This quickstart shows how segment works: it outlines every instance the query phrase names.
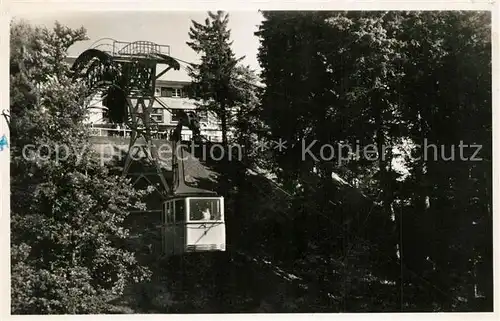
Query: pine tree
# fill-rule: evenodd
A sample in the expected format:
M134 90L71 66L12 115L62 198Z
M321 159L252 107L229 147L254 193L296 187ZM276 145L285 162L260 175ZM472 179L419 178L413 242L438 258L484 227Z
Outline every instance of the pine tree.
M264 12L265 19L258 33L261 38L259 57L263 70L262 79L266 86L262 99L263 121L270 127L271 135L291 142L317 138L320 142L353 144L359 140L361 147L374 144L379 154L376 160L361 159L334 165L332 169L360 182L360 188L374 203L374 211L357 227L363 230L372 247L382 247L383 258L372 272L397 281L397 296L392 296L393 308L402 309L452 311L482 309L492 306L491 155L491 49L490 16L482 12ZM290 149L273 155L278 175L285 181L308 176L321 161L309 165L299 161L298 150ZM458 159L458 150L454 160L443 160L440 150L424 157L423 149L424 141L448 149L459 146L460 141L481 146L482 161L465 161ZM306 199L312 199L322 207L318 210L343 220L359 213L345 198L339 202L351 208L344 212L339 204L332 208L320 203L322 199L332 200L339 191L324 183L322 191L310 193ZM415 159L402 161L409 174L404 178L393 166L391 147L408 141L407 149ZM325 233L324 225L308 224L312 234ZM380 151L384 145L390 149L383 160ZM320 168L319 176L327 171ZM309 215L307 222L314 221Z
M233 86L231 80L234 73L234 69L242 58L237 59L231 49L230 32L228 28L229 16L222 11L216 13L208 12L208 17L203 24L193 21L193 25L190 29L189 36L191 41L186 43L197 53L201 55L201 63L197 65L192 65L189 69L189 74L193 80L191 97L202 101L201 107L215 113L221 122L222 136L223 144L227 147L228 139L229 120L231 116L232 110L238 100L238 89Z

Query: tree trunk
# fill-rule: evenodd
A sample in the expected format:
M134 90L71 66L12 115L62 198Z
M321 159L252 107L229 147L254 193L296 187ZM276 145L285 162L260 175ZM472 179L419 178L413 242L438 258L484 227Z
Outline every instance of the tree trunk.
M379 186L382 193L382 204L386 222L392 225L385 230L397 232L393 233L394 237L388 240L389 244L393 250L389 256L393 257L396 261L399 253L399 257L400 267L403 264L402 259L401 250L403 246L401 237L399 237L400 233L401 224L397 224L401 221L394 215L393 207L394 197L392 186L391 168L388 171L388 165L390 166L392 159L392 153L389 145L387 149L388 155L385 154L387 141L385 131L384 133L383 105L384 103L380 93L375 93L375 99L372 100L372 107L375 111L375 120L376 130L375 141L377 146L378 156L379 178ZM396 283L398 291L399 290L403 289L403 274L401 269ZM403 311L402 291L398 296L397 304Z

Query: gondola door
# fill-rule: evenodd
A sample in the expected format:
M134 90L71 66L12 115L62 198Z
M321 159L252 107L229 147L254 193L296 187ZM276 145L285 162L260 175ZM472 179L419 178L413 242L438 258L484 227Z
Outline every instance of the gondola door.
M185 252L186 244L186 212L185 199L178 199L171 202L174 209L175 215L174 236L175 234L175 254L181 254Z
M168 201L163 204L163 217L162 222L163 220L162 231L162 238L164 253L167 256L172 256L174 247L173 240L173 222L174 224L173 218L174 218L173 214L172 201Z

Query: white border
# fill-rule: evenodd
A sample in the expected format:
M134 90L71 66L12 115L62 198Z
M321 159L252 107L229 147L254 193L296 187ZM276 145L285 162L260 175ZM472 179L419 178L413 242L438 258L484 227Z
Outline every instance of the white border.
M8 126L4 118L1 114L0 117L0 137L6 134L9 147L0 152L0 246L3 259L0 266L0 297L5 298L9 300L0 300L0 307L2 314L9 313L10 309L10 212L10 134ZM9 84L9 26L10 20L2 11L0 18L0 115L4 109L8 114L10 109Z
M8 42L10 16L19 14L34 13L40 14L67 11L179 11L183 10L200 11L223 9L229 11L252 10L260 9L265 10L412 10L492 10L493 84L493 156L496 160L500 153L498 146L499 137L500 114L497 109L499 105L499 65L500 61L499 44L499 4L493 0L431 1L414 1L408 2L392 1L311 1L161 1L94 1L15 1L1 4L0 31L0 72L0 110L9 108L8 64L9 50ZM10 314L10 221L7 215L10 207L10 160L5 151L0 153L0 240L3 256L0 279L0 291L2 317ZM459 320L468 319L495 320L499 319L500 301L500 288L498 283L499 255L498 247L494 247L495 302L494 307L496 313L423 313L419 314L405 313L383 313L371 314L367 313L351 314L314 314L314 318L326 320L337 319L362 320L384 320L388 318L439 320ZM256 317L275 318L284 320L310 318L313 314L284 314L232 315L215 315L191 316L210 319L246 319ZM493 177L494 245L500 244L499 232L498 207L500 203L498 166L493 162ZM161 320L170 319L184 319L190 316L172 315L128 315L126 316L112 316L113 318L128 319L141 319L148 318ZM93 315L89 316L69 316L73 319L106 319L110 317L105 315ZM55 319L68 316L35 316L31 317L11 316L10 318L18 318ZM0 118L0 138L8 130L4 121Z
M196 1L191 0L179 1L166 0L124 1L116 0L108 1L90 0L88 1L12 1L4 6L6 11L13 15L23 13L37 13L61 11L138 11L181 11L185 10L196 11L203 11L223 8L228 11L253 10L259 9L266 10L388 10L392 9L403 10L492 10L494 6L498 7L494 0L457 0L453 1L445 0L408 1L352 0L341 0L333 1L329 0L317 1L298 0L294 1L286 0L278 1L274 0L266 1L239 1L235 0L215 1L200 0Z

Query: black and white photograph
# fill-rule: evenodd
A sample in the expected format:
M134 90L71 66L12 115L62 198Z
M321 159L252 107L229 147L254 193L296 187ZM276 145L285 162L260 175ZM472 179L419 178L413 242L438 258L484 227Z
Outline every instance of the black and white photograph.
M11 164L1 169L10 180L10 259L10 315L290 313L385 313L494 312L493 154L493 92L493 55L492 10L399 10L221 10L214 10L78 11L30 12L11 16L9 28L9 106L1 106L0 156Z

